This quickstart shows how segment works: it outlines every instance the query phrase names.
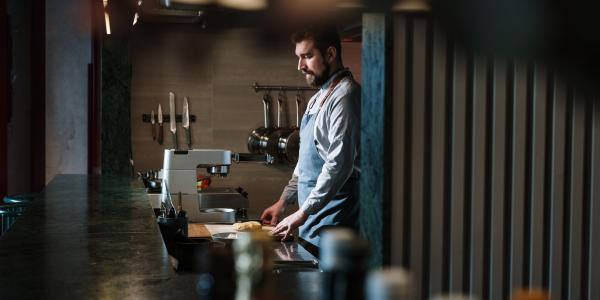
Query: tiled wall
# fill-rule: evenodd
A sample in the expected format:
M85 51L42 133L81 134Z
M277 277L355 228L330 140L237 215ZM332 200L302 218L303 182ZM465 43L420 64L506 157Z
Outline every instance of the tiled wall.
M297 70L293 46L286 41L278 44L261 39L254 29L233 29L216 32L207 31L193 25L147 25L143 28L137 28L133 38L132 57L133 70L131 119L133 156L136 170L158 169L162 167L163 148L172 148L172 139L167 123L164 129L164 145L152 140L150 124L142 122L142 114L148 114L161 103L164 113L169 114L168 93L172 90L176 95L177 112L181 111L184 96L188 97L191 114L196 116L197 122L191 124L193 148L214 148L229 149L236 152L247 152L246 143L248 134L263 123L262 94L256 94L251 87L254 82L261 84L305 86L304 79ZM293 167L285 165L267 166L255 164L239 164L232 167L229 177L223 179L215 178L212 185L240 186L249 192L251 212L258 213L277 198L292 174ZM285 111L290 122L295 122L294 99L296 91L287 93L289 106ZM181 147L185 140L182 127L178 126L178 140ZM360 47L348 47L348 55L356 54ZM306 101L313 93L305 93Z

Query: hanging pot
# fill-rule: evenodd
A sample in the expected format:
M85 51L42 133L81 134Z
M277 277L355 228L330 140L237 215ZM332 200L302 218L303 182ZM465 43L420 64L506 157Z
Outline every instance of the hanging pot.
M267 148L266 150L268 154L275 156L281 159L281 155L279 151L279 142L281 137L287 137L292 130L291 128L287 128L282 126L281 122L282 114L282 108L284 96L280 90L277 101L278 105L277 124L276 130L271 133L267 142Z
M299 91L296 96L296 122L295 127L291 127L289 134L280 138L278 144L278 151L284 160L291 164L296 164L298 160L299 151L300 137L299 131L300 115L299 111L301 104L301 96Z
M264 126L259 127L251 132L248 138L247 144L249 153L260 154L265 154L266 144L269 134L275 129L270 126L270 106L271 98L269 94L265 93L262 100L263 102Z

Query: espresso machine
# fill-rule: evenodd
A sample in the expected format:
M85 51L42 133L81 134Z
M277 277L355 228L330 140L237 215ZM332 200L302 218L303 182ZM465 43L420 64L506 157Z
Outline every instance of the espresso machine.
M209 175L217 177L223 177L228 176L232 163L247 162L256 162L268 164L273 163L273 157L269 155L240 153L234 153L229 150L213 149L197 149L183 150L165 149L162 178L161 202L168 211L172 207L176 210L186 210L189 222L220 222L233 223L237 219L243 219L249 206L247 195L240 187L236 189L226 187L208 188L197 191L197 169L204 168Z

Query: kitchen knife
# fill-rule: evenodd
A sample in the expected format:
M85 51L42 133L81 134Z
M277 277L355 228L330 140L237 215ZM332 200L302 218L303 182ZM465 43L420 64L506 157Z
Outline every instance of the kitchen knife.
M161 106L161 104L159 104L158 107L158 124L159 124L157 141L161 146L163 143L163 116Z
M173 140L173 145L174 149L178 149L177 137L176 132L176 122L175 101L175 97L174 93L170 92L169 91L169 96L170 116L170 131L172 132Z
M188 101L187 97L184 97L183 111L182 118L182 125L185 131L186 139L186 143L188 147L188 149L191 149L191 135L189 125L189 110Z
M152 109L150 118L151 123L152 139L155 140L156 140L156 135L155 120L154 109L153 111Z

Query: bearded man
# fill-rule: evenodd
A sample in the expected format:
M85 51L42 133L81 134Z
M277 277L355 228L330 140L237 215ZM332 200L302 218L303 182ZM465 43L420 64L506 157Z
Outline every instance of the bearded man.
M278 201L264 211L261 217L263 223L276 225L273 234L284 234L287 238L295 229L299 228L299 242L313 254L318 255L320 236L324 229L335 226L347 227L358 231L358 220L359 202L358 193L359 161L360 99L360 85L355 82L350 71L343 66L341 54L341 40L335 27L314 27L305 29L294 34L291 39L295 45L295 53L298 58L298 69L305 77L308 85L319 88L318 92L309 100L300 128L300 142L299 159L292 177ZM281 220L285 209L297 200L300 210Z

